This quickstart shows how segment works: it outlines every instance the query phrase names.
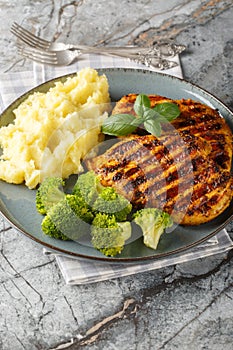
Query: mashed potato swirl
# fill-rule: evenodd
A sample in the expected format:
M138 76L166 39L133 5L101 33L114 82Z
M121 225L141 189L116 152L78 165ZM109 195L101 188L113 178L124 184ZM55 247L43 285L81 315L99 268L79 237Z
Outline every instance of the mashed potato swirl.
M92 148L98 144L100 135L100 127L103 121L107 116L110 101L108 81L105 75L99 75L97 71L91 68L84 68L74 76L67 79L64 83L58 81L48 92L44 93L37 92L31 95L14 110L15 118L13 123L0 129L0 144L3 151L0 162L0 179L10 183L19 184L24 182L28 188L35 188L46 176L61 176L65 178L72 174L76 174L82 170L81 160Z

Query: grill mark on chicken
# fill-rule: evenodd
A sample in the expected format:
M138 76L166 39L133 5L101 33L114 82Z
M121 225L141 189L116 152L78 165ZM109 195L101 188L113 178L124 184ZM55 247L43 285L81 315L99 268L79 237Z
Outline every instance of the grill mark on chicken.
M232 134L224 119L220 117L217 111L198 102L183 99L174 101L160 96L150 95L151 105L162 102L170 101L178 104L181 114L170 124L163 125L163 132L160 138L150 135L131 135L123 138L103 154L87 161L87 168L95 170L104 186L113 186L121 193L132 202L133 206L137 209L152 206L160 208L172 215L174 221L187 225L196 225L210 221L222 212L229 204L232 197L232 178L230 173L232 154ZM135 115L133 106L137 95L132 94L123 97L116 105L113 114L120 113L129 113Z
M162 143L157 141L155 137L150 135L135 138L132 144L131 138L126 138L104 154L105 161L96 170L101 177L104 185L115 187L133 203L135 207L140 208L147 206L155 206L160 207L170 199L174 199L178 196L180 189L183 190L187 188L187 177L183 180L177 181L182 178L179 173L185 174L192 173L192 166L190 170L190 162L184 162L184 153L176 141L176 147L172 146L172 155ZM159 145L159 152L155 152L153 145L153 141ZM121 152L118 151L122 143L124 150L124 157L121 156ZM99 164L99 160L103 161L102 156L95 160L95 164ZM165 142L167 145L171 143L170 138L166 137ZM133 146L127 153L128 145ZM117 162L117 168L115 165Z

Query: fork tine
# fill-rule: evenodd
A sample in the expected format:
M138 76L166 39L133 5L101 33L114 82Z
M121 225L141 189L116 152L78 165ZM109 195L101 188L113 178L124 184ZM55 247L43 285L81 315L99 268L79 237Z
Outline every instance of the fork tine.
M22 44L24 43L18 42L17 41L16 46L17 48L22 50L26 52L38 54L44 55L50 57L56 56L56 51L46 51L43 49L36 48L26 45Z
M50 42L35 35L30 32L15 22L14 22L11 27L11 32L17 37L25 43L33 47L37 47L43 49L48 49L51 43Z
M35 55L24 53L26 52L22 52L19 54L24 57L31 60L41 64L52 65L57 65L56 61L54 62L55 61L50 61L46 59L40 57L36 57Z
M40 47L41 49L45 49L49 47L50 43L47 41L38 37L31 33L27 30L19 25L15 22L14 23L11 28L11 32L15 35L21 40L27 44L34 47Z
M44 63L52 65L56 65L57 63L57 58L56 53L52 52L43 51L36 49L28 47L26 47L22 45L17 45L18 51L19 54L27 58L31 59L40 63Z

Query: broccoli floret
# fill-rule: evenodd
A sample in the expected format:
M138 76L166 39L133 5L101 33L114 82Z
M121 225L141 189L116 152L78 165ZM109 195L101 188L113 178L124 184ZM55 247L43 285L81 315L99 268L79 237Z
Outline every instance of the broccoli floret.
M57 228L55 224L50 216L50 215L46 215L42 221L41 226L43 233L53 238L58 239L65 240L69 240L68 236L67 236L64 234L58 229ZM51 214L52 218L53 216L53 214Z
M98 196L99 192L100 191L102 187L98 178L93 171L89 171L85 173L80 175L79 176L73 188L72 194L73 194L79 197L83 197L90 207L91 207Z
M60 201L51 208L48 212L41 224L42 230L45 234L55 238L66 240L70 239L75 240L81 237L81 235L90 231L90 224L94 217L88 206L82 197L78 197L71 194L67 194L64 199Z
M123 249L125 242L131 235L131 225L128 221L120 223L116 221L116 217L114 215L101 213L97 213L92 223L91 229L92 241L93 247L101 252L107 256L114 256L121 253Z
M160 238L166 228L173 226L173 222L170 215L158 209L154 208L143 208L145 209L138 210L133 216L135 223L141 227L143 234L144 244L150 248L156 249Z
M79 197L75 195L69 194L66 195L66 200L71 208L77 216L85 222L87 223L91 223L94 217L94 216L90 208L83 197Z
M63 184L62 180L56 183L52 178L48 179L38 191L37 198L38 207L42 208L41 201L41 196L45 193L47 194L59 192L57 198L49 205L44 206L40 212L46 215L43 220L41 226L44 233L51 237L64 240L72 239L77 241L83 233L91 232L93 246L107 256L114 256L121 253L126 240L131 236L131 223L126 221L128 214L132 211L132 206L129 201L119 194L112 187L105 187L101 185L99 180L93 170L79 176L73 188L72 194L65 194L62 191L62 196L59 197L61 191L58 185Z
M110 214L114 214L116 218L116 221L123 221L127 220L127 215L131 212L132 208L132 206L130 202L125 198L116 192L114 188L108 187L103 187L103 188L101 192L96 200L93 205L93 210L97 212L105 213Z
M45 215L50 208L55 204L61 200L64 199L65 195L62 189L63 185L64 187L64 182L62 178L56 177L47 177L41 184L39 188L36 193L36 206L37 210L40 214Z

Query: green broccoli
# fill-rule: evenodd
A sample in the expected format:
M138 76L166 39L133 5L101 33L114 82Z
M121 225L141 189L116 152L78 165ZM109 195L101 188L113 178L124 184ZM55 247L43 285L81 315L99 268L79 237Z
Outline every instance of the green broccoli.
M72 194L76 195L77 197L82 196L88 204L88 205L92 206L94 202L98 196L100 190L101 190L102 186L98 178L94 172L93 171L89 171L85 173L80 175L79 176L73 188Z
M45 215L41 225L42 231L47 235L56 239L69 240L78 240L83 233L91 233L92 241L93 246L107 256L114 256L121 253L126 240L131 236L131 223L126 220L132 209L132 206L129 201L119 194L112 187L105 187L101 185L99 180L93 170L79 176L74 186L71 194L66 194L59 189L64 184L62 179L54 178L48 178L42 184L37 193L37 206L40 213Z
M131 211L132 210L132 206L130 202L124 197L117 193L114 188L110 187L103 187L103 188L93 205L93 210L97 212L105 213L110 214L114 214L116 218L116 221L124 221L126 220L128 215Z
M42 230L44 233L44 234L56 239L67 240L69 240L68 236L67 236L60 231L56 226L54 222L52 220L50 216L50 215L46 215L43 219L41 225ZM51 213L51 217L52 215L53 217L53 213Z
M94 217L89 207L86 203L83 198L71 194L67 194L63 200L61 200L50 209L47 213L41 224L42 230L45 234L58 239L67 240L69 239L76 240L81 237L82 234L90 230L90 224Z
M55 204L61 200L64 199L65 195L62 189L63 185L64 187L64 182L62 178L56 177L47 177L41 184L39 188L36 193L36 206L37 210L40 214L45 215L50 208Z
M121 253L123 249L125 242L131 235L131 223L127 221L120 223L116 221L116 217L114 215L101 213L97 213L92 223L91 229L92 241L93 247L101 252L107 256L114 256Z
M141 227L143 234L144 244L150 248L156 249L160 238L166 228L173 226L173 222L170 215L158 209L154 208L145 208L137 211L133 216L133 221Z

